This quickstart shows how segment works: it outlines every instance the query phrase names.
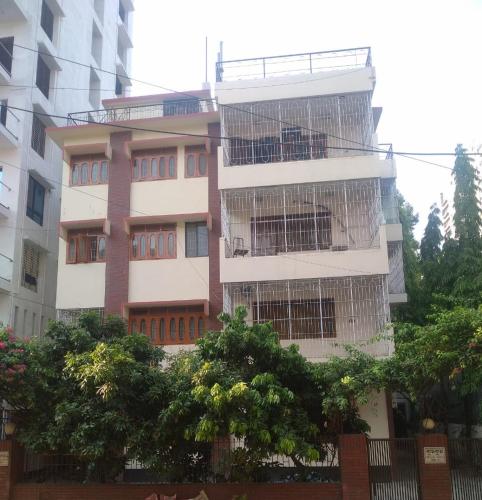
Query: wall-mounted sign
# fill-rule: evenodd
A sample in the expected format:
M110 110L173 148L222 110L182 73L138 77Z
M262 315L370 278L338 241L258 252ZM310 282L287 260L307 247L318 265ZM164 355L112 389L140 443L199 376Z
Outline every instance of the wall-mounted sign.
M424 447L424 464L446 464L446 451L445 447Z
M7 451L3 451L1 452L0 453L0 467L4 467L9 465L9 452Z

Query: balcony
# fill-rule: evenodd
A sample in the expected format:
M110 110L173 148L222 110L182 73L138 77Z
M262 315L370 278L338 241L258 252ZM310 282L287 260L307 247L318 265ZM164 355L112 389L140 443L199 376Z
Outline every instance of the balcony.
M398 242L389 242L388 245L389 270L388 281L388 286L389 300L391 304L402 303L407 302L407 295L405 289L403 258L403 252L402 241Z
M20 126L20 120L7 106L5 101L0 101L0 149L5 148L12 148L18 146L18 137Z
M11 287L12 276L13 270L13 260L9 257L1 253L0 254L0 290L10 291Z
M68 114L68 125L83 125L88 122L101 123L108 123L121 121L140 120L196 114L212 111L213 108L211 99L204 100L195 98L196 99L182 99L166 101L162 103L137 106L113 108L102 109L90 111L71 113Z
M302 354L311 359L325 358L332 355L345 355L344 344L354 344L373 355L386 356L391 353L391 343L386 341L370 343L371 339L384 332L390 320L390 315L386 290L386 278L382 276L360 277L329 279L241 282L224 285L224 310L232 314L237 306L245 306L248 312L247 320L249 324L272 321L283 345L297 344Z
M13 61L13 57L14 37L7 37L3 38L0 38L0 84L9 84L11 77L12 67Z
M373 144L374 124L370 92L331 96L310 97L238 104L234 106L223 106L221 110L221 119L223 126L223 136L224 166L229 167L247 165L308 161L332 158L375 155Z
M292 75L307 74L344 69L353 69L371 66L371 51L370 47L355 48L332 51L315 52L236 60L220 61L216 63L216 81L221 82L260 79Z

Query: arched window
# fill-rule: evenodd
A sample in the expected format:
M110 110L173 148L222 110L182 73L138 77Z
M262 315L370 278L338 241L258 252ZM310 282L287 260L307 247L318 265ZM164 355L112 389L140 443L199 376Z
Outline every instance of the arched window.
M74 164L72 171L72 183L73 185L77 185L79 181L79 166L78 164Z
M96 183L98 182L98 178L99 172L98 162L93 162L92 164L91 179L92 183Z
M81 167L81 184L85 185L86 184L88 183L89 179L89 167L87 163L83 163Z
M140 333L145 335L146 333L146 321L147 320L143 319L140 322Z
M157 178L158 176L158 162L157 158L152 158L151 161L151 176Z
M171 342L176 340L176 321L173 317L170 321L169 332Z
M183 341L184 339L185 325L184 320L185 319L181 318L179 320L179 326L178 337L180 341Z
M195 158L193 154L189 154L187 158L187 167L186 172L188 177L193 177L195 174Z
M198 320L198 335L199 337L203 337L204 331L204 319L200 317Z
M108 162L106 161L102 161L101 164L101 170L100 174L101 182L103 182L103 183L107 182L108 176Z
M134 179L137 179L139 175L139 170L138 161L139 160L135 159L133 165L133 174L132 174Z
M132 320L131 323L131 333L137 333L137 322L136 320Z
M141 178L143 178L147 177L148 173L148 166L147 159L143 158L141 162Z
M151 257L155 257L156 255L156 237L155 235L151 235L149 239L149 254Z
M105 241L105 237L100 237L98 241L98 260L105 260L105 247L106 243Z
M159 161L159 177L163 178L164 176L165 178L165 158L163 157L161 157Z
M145 257L146 255L146 239L145 235L142 235L140 238L140 257Z
M174 239L174 235L171 231L168 236L168 255L171 257L175 255L175 248Z
M155 319L151 319L150 326L150 337L152 341L155 341L156 339L156 323L157 323Z
M72 238L69 240L68 251L68 261L71 262L75 262L76 258L76 242L74 238Z
M169 159L169 177L175 177L175 159L172 155Z
M159 334L160 340L161 342L165 340L165 319L163 318L160 319L159 328Z
M158 256L160 257L164 256L164 235L162 231L159 233L158 240Z
M200 154L199 157L199 175L201 176L205 176L207 172L207 159L205 154Z
M138 240L136 236L135 235L132 239L132 255L133 257L137 257L138 244Z
M189 338L192 340L194 340L195 336L195 321L194 317L191 317L189 321Z

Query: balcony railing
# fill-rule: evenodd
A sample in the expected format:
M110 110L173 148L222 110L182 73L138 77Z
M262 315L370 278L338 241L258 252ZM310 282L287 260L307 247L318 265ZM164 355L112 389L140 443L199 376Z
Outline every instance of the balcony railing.
M2 280L5 282L10 283L12 279L13 267L13 259L4 254L0 253L0 286Z
M14 37L9 37L5 38L0 38L0 64L7 73L11 75L13 56Z
M20 119L8 108L6 101L0 101L0 124L3 125L6 130L13 140L18 141L18 131Z
M248 309L248 323L259 323L272 321L274 329L278 332L281 340L290 343L308 342L316 351L316 344L320 343L326 354L343 353L343 344L359 344L370 340L384 331L390 318L386 280L385 275L357 277L241 283L224 284L224 310L231 314L239 305Z
M221 110L223 137L224 166L231 166L268 163L273 163L366 155L374 155L372 147L374 128L370 93L360 93L337 96L322 96L253 103L239 104L235 106L223 106Z
M378 248L380 244L379 229L382 219L380 188L379 179L308 184L236 190L230 190L222 193L221 212L223 237L226 243L226 257L249 257L270 256L294 252L330 251L334 252L359 249Z
M315 52L245 59L222 61L216 63L216 82L243 80L262 79L273 77L312 73L335 70L361 68L371 66L371 50L369 46L331 51Z
M102 109L90 111L71 113L68 114L68 125L82 125L89 122L98 123L106 123L122 121L157 118L170 116L185 115L207 112L213 109L211 99L180 99L178 100L166 101L162 103L149 105L125 107Z

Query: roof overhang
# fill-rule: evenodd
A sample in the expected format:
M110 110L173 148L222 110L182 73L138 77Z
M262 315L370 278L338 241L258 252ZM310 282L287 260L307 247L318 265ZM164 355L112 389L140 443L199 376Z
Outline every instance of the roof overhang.
M209 230L212 230L212 217L210 213L206 212L207 213L196 213L178 214L158 215L146 216L126 217L124 220L124 231L129 235L131 227L138 226L156 224L164 224L182 222L206 222Z
M149 302L130 302L123 305L123 314L124 318L128 318L130 310L135 309L158 308L178 307L182 307L203 306L205 316L209 316L209 300L205 299L193 299L191 300L161 301Z
M67 240L67 235L69 230L88 229L98 229L100 228L105 235L110 235L110 220L106 219L91 219L87 220L60 221L59 225L59 235L61 239Z
M172 146L187 145L205 145L207 150L210 144L207 137L201 137L185 135L174 135L167 137L162 137L151 139L129 141L125 143L125 151L127 156L131 158L133 152L142 150L164 148Z
M72 156L77 156L93 154L101 154L105 156L109 161L112 157L112 150L111 146L109 142L105 141L106 142L76 144L64 146L64 158L67 162Z

